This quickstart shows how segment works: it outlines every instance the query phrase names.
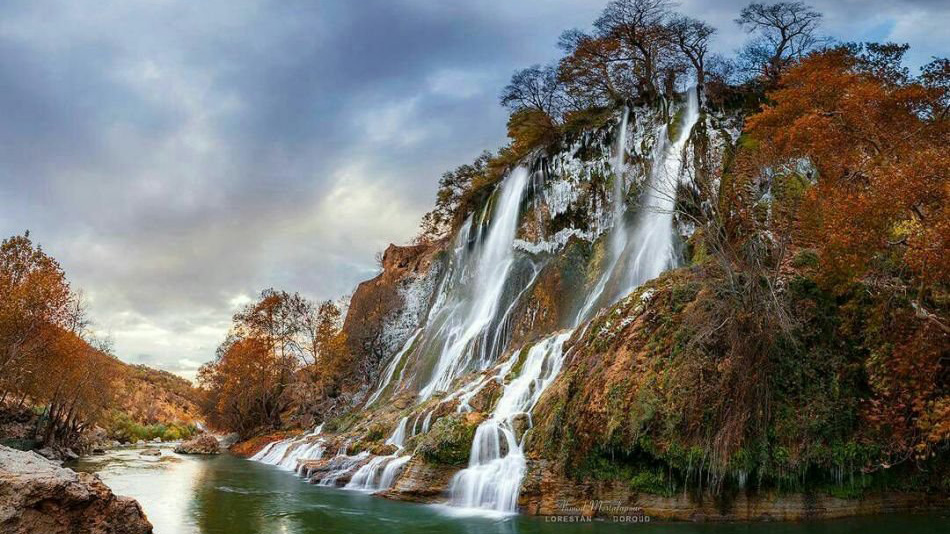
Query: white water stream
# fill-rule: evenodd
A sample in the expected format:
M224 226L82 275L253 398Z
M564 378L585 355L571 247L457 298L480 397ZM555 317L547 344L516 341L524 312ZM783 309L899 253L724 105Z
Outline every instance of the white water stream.
M530 427L530 412L542 393L558 374L564 359L563 345L571 335L569 331L550 336L530 348L523 363L520 374L507 385L490 418L479 425L474 438L468 467L454 476L451 488L451 504L458 507L487 509L502 512L515 512L526 465L522 448L524 435L516 436L516 418L526 417L526 428ZM511 358L519 357L516 352Z
M528 170L519 166L503 182L495 210L491 217L491 223L474 265L474 271L466 300L453 307L442 329L445 333L444 342L434 369L428 382L421 390L419 396L424 400L432 396L435 392L448 390L455 378L469 370L474 358L479 355L479 364L486 365L490 363L485 356L494 337L490 335L488 327L496 320L505 286L514 261L513 242L517 231L521 201L528 182Z

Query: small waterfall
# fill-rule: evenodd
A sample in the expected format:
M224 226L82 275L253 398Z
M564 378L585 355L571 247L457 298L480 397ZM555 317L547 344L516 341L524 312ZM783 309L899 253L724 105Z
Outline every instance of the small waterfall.
M354 456L349 456L345 454L339 454L330 460L326 467L327 474L315 482L321 486L336 486L339 479L354 469L369 457L369 453L364 451Z
M530 412L544 391L553 381L559 372L564 359L563 345L571 335L570 331L554 335L532 346L525 358L520 375L507 385L490 418L479 425L474 438L468 467L454 476L451 488L451 505L468 508L477 508L503 512L515 512L521 484L526 468L526 462L522 450L524 434L519 439L515 432L515 420L520 416L525 416L530 424Z
M593 312L620 299L645 282L657 276L675 264L672 220L676 191L683 165L684 151L692 129L699 117L699 106L695 88L691 88L687 93L687 100L676 141L669 143L666 123L659 126L653 135L657 141L654 147L651 171L642 200L640 214L631 234L625 220L626 204L624 191L625 155L628 109L624 111L612 166L614 174L614 187L613 224L611 229L606 267L597 283L588 295L575 320L575 326L587 320Z
M626 168L625 162L628 127L629 109L625 105L621 118L617 140L611 164L614 184L612 214L612 224L609 239L609 256L606 267L596 285L588 295L575 320L575 326L583 322L595 308L614 272L627 246L628 238L628 232L624 217L626 210L625 172Z
M374 492L387 489L391 486L403 465L409 461L411 455L396 458L396 454L375 457L359 468L345 487L349 489ZM399 422L392 436L387 440L385 444L394 445L401 451L404 447L409 416L405 416ZM382 467L382 473L377 484L377 477ZM415 435L415 422L412 428L412 435Z
M393 459L387 463L377 488L378 491L389 489L394 483L396 478L405 464L407 464L412 457L410 454Z
M392 459L394 456L378 456L373 458L367 463L360 467L345 487L347 489L353 489L365 491L375 491L377 488L375 481L380 469L387 461Z
M324 441L319 436L322 430L322 423L311 432L305 435L273 442L269 444L256 454L252 456L250 460L275 466L286 470L297 471L300 461L322 458L324 451Z
M513 245L518 226L521 201L528 182L528 170L520 166L505 179L485 237L475 259L473 278L465 287L466 291L463 299L447 309L448 316L437 334L444 339L438 360L428 382L420 392L420 397L427 400L434 392L447 390L454 379L470 367L477 348L481 365L487 365L491 351L499 349L497 341L490 331L490 327L497 319L506 283L515 260ZM479 224L479 232L484 228L484 224ZM487 208L483 214L483 219L487 217Z
M406 429L408 420L408 416L404 416L399 422L393 434L385 443L390 445L394 445L400 449L404 447L406 436Z
M434 409L430 411L429 411L424 419L422 429L422 433L428 433L429 429L430 429L431 419L432 415L435 410Z
M422 331L421 327L415 331L405 343L403 347L392 359L383 374L383 378L376 390L365 403L365 406L369 407L376 401L385 390L392 380L395 370L406 354L411 348L416 339Z

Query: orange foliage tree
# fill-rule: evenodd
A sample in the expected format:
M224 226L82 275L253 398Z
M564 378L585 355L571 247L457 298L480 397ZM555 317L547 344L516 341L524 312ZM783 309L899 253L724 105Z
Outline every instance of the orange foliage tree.
M198 380L205 393L204 409L208 422L214 426L248 435L260 429L279 428L286 420L295 404L298 409L319 402L345 365L345 343L340 326L341 310L330 301L316 305L297 294L269 289L262 292L260 299L235 314L231 331L217 351L215 360L204 365L199 371Z
M868 428L894 458L925 458L950 437L950 409L948 357L947 283L950 270L947 237L950 233L948 168L947 61L939 60L927 68L928 76L913 80L900 64L905 47L890 45L848 46L815 53L789 68L769 95L770 105L748 120L747 131L757 146L761 158L774 168L810 168L817 183L806 191L795 235L797 246L815 248L820 259L819 280L829 291L851 301L841 333L860 337L868 356L865 366L870 390L864 413Z
M0 403L12 398L17 406L28 404L42 409L42 426L39 430L40 442L72 446L86 427L101 421L106 410L114 401L116 389L113 382L122 375L122 365L104 350L93 346L94 340L88 336L84 311L78 296L72 292L63 270L55 260L34 244L27 233L4 240L0 246Z

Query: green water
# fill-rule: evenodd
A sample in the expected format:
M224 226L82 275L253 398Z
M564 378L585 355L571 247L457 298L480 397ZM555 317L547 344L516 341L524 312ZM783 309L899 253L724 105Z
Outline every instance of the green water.
M81 461L73 468L96 473L118 494L132 496L140 502L158 534L298 534L321 533L361 534L442 533L555 533L559 534L627 532L689 534L860 534L950 533L950 517L943 515L886 516L819 522L757 524L699 524L685 523L615 524L604 522L585 524L549 523L537 518L521 517L488 518L482 517L459 517L442 507L395 502L361 493L313 486L280 469L225 455L208 458L176 455L166 446L160 459L142 458L135 449L120 450Z

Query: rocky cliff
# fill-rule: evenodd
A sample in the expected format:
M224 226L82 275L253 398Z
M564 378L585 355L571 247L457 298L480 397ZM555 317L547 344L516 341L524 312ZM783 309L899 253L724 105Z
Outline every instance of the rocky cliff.
M357 288L344 327L359 370L341 410L310 433L265 444L252 458L293 471L317 484L375 491L387 497L498 511L557 515L561 505L575 512L591 501L608 501L658 517L682 519L798 519L947 505L940 487L947 474L945 462L933 460L926 482L906 486L911 469L867 469L875 450L863 442L855 422L862 383L851 356L828 357L841 347L827 337L798 336L799 343L747 348L738 359L727 348L757 316L752 312L723 330L727 315L743 308L722 265L711 259L697 223L699 213L718 200L712 194L740 143L742 115L702 109L692 94L679 101L616 111L601 122L522 158L458 223L449 237L431 244L388 248L382 258L382 274ZM782 266L777 290L802 312L797 323L821 330L829 300L810 283L806 250ZM776 193L769 178L744 193L768 211Z

